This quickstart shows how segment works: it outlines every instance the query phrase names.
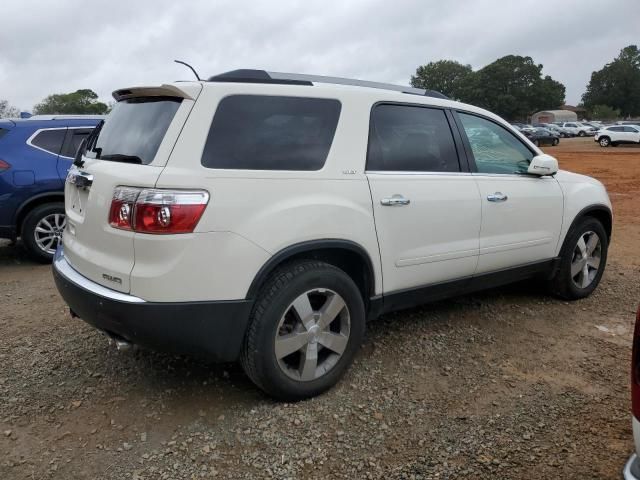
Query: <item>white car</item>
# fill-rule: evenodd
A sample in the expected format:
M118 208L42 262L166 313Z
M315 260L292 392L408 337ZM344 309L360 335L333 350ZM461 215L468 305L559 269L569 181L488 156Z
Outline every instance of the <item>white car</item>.
M65 186L67 226L53 266L57 287L73 313L108 334L122 347L135 343L160 349L201 354L220 361L240 361L249 377L270 396L290 400L314 396L331 387L347 369L363 339L366 321L387 312L533 277L545 278L553 291L567 300L586 297L596 288L604 271L612 224L611 205L603 184L593 178L558 170L558 163L495 114L423 90L336 78L240 70L198 81L116 90L113 110L80 151Z
M585 125L579 122L560 122L558 125L568 131L571 135L582 137L595 135L596 129L593 127Z
M601 147L616 146L620 144L640 144L640 126L630 125L615 125L600 129L595 135L594 140L599 143Z

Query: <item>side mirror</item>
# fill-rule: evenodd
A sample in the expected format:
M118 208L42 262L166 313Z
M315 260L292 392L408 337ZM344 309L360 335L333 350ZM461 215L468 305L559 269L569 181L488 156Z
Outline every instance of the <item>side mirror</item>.
M531 174L540 176L551 175L555 174L559 169L557 159L547 154L542 154L534 156L528 168L528 173Z

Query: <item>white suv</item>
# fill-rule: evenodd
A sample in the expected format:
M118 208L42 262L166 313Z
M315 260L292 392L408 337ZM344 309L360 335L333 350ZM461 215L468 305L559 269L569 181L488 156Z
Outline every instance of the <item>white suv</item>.
M616 146L620 144L640 144L640 126L628 125L615 125L600 129L596 134L594 140L599 143L601 147Z
M333 385L346 370L363 339L366 321L390 311L536 276L546 279L554 292L567 299L584 298L596 288L604 271L612 223L611 205L603 184L591 178L558 170L558 164L500 118L485 110L449 100L436 92L342 79L241 70L204 80L114 91L115 108L80 150L65 186L67 226L53 265L57 286L72 312L125 346L135 343L161 349L206 355L220 361L240 361L250 378L265 391L280 399L298 399L316 395Z
M594 135L596 132L596 128L590 126L584 125L578 122L561 122L557 125L567 130L570 134L581 137L590 136Z

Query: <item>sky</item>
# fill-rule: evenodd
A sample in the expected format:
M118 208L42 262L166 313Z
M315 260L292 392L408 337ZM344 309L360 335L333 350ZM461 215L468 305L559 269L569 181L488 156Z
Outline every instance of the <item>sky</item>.
M239 67L345 77L407 85L417 66L441 59L452 59L477 69L507 54L530 56L545 67L542 71L567 86L567 103L577 105L593 71L614 59L625 45L640 44L640 0L567 0L548 2L537 0L308 0L304 1L138 0L62 0L48 1L22 0L3 3L0 33L0 98L25 111L51 93L68 93L85 87L94 90L103 101L110 101L112 90L138 85L151 85L193 78L191 72L172 61L177 58L192 64L203 78Z

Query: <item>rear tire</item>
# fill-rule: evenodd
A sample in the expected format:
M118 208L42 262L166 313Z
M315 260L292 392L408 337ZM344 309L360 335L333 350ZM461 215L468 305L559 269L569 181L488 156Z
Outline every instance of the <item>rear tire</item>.
M62 238L62 234L65 224L65 217L64 204L61 202L54 202L38 206L29 212L24 219L21 231L21 235L22 241L29 255L35 260L42 263L51 263L56 249Z
M576 300L589 296L599 284L605 269L608 249L608 237L604 228L600 221L592 217L585 217L569 230L560 253L560 260L557 272L551 282L551 288L554 293L565 300Z
M286 264L273 273L259 294L252 312L241 355L241 363L245 372L255 384L269 395L284 401L295 401L315 396L327 390L337 383L350 365L364 337L365 325L365 309L361 292L351 278L343 271L329 264L320 261L304 260Z
M552 144L553 146L557 146L559 143L559 138L558 140L557 138L553 140Z
M583 137L587 134L583 131L580 131L578 134L579 137Z

